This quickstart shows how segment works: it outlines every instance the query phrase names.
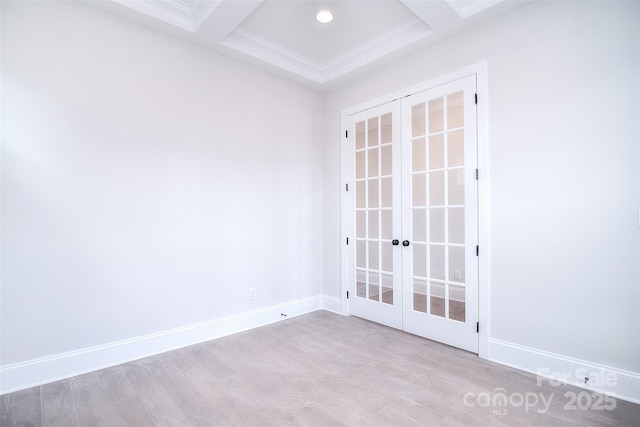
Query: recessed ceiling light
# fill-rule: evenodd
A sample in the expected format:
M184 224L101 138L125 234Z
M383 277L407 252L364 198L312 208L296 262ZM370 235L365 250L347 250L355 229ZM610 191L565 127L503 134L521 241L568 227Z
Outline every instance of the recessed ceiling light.
M330 11L326 10L322 10L318 12L316 16L316 20L321 23L328 23L332 21L333 19L333 15Z

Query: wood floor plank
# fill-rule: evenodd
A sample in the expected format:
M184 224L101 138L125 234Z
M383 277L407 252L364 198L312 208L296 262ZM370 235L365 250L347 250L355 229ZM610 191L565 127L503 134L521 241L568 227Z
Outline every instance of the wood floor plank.
M168 357L163 360L152 361L149 365L160 382L188 419L190 425L206 426L221 425L225 424L225 419L221 412L222 409L217 390L215 387L216 381L205 372L199 372L197 367L186 352L172 352L172 357Z
M148 426L154 423L146 411L141 401L124 373L122 365L75 377L70 379L80 425L85 426Z
M189 419L167 391L158 378L150 368L144 361L136 361L122 365L125 374L129 380L147 411L154 425L167 426L185 426L190 425Z
M42 425L47 426L80 426L70 381L66 379L41 386L42 398Z
M631 403L619 400L616 400L616 407L613 411L603 410L594 410L592 406L588 409L576 409L572 410L572 420L575 424L586 425L611 426L630 425L640 426L640 405L635 405ZM592 405L597 399L591 400Z
M426 426L435 426L440 424L445 419L445 415L439 411L441 407L434 405L425 405L407 398L400 396L390 403L390 407L404 414Z
M203 344L198 344L200 345L190 347L190 356L196 360L201 369L207 370L208 375L217 380L221 381L229 377L238 373L233 368L207 349L207 346Z
M293 414L293 420L295 424L298 419L300 424L318 426L345 426L347 425L340 420L340 414L337 413L333 414L328 412L327 408L321 407L311 404L309 404Z
M420 427L426 425L414 419L402 412L390 406L386 406L376 413L376 418L380 423L381 425L398 426L405 426L409 427L413 426Z
M11 396L11 394L6 394L4 395L0 395L0 426L9 425L9 407Z
M34 387L3 396L2 407L2 427L22 426L26 427L42 425L41 410L41 394L40 387Z

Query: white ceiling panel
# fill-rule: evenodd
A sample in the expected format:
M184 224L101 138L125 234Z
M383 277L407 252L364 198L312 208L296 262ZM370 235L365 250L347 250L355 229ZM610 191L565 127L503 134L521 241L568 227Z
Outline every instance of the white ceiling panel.
M80 0L90 5L222 54L252 63L307 82L310 86L318 88L339 78L343 80L356 72L391 60L414 49L423 48L533 0ZM334 20L328 24L319 24L314 17L320 9L328 9L334 14Z
M365 1L297 1L267 0L239 26L240 27L280 45L312 60L322 64L395 27L410 19L415 19L415 15L401 3L395 0ZM317 12L324 9L329 10L334 14L334 20L327 24L318 23L315 18Z

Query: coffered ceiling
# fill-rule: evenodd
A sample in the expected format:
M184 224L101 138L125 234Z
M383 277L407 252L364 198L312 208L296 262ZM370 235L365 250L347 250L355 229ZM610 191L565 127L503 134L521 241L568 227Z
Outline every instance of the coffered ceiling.
M435 43L498 15L525 4L532 0L98 0L82 0L90 5L222 54L266 68L316 87L322 87L336 81L343 81L369 69ZM331 11L334 17L332 22L323 25L315 20L316 13L322 9Z

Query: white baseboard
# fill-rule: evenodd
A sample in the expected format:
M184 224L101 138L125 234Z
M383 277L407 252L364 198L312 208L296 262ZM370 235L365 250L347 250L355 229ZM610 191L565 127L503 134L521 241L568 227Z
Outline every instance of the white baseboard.
M596 392L601 393L634 403L640 403L640 373L622 370L524 346L496 339L489 339L488 360L531 373L535 374L541 377L558 381ZM584 382L585 377L589 378L588 383Z
M179 348L240 332L325 308L331 312L336 305L333 297L318 295L251 311L147 335L106 344L53 355L0 367L0 395L36 386L124 363Z
M333 313L342 315L342 301L338 298L324 294L322 295L323 301L322 308Z

